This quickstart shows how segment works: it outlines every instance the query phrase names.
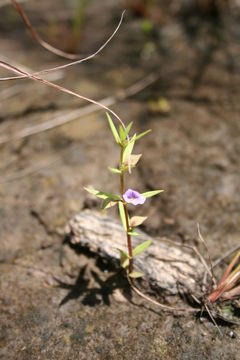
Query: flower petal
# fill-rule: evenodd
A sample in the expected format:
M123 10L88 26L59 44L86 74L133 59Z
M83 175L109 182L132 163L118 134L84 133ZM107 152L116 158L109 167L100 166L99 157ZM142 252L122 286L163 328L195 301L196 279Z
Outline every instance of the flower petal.
M128 203L130 203L134 205L143 204L145 202L146 198L138 192L134 190L130 189L128 189L123 195L123 199Z

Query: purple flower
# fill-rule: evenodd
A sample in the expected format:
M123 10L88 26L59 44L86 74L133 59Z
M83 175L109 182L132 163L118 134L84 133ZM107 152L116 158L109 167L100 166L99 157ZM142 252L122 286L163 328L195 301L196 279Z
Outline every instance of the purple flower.
M143 204L146 200L146 198L138 192L134 190L130 189L129 189L124 193L123 198L127 203L130 203L134 205Z

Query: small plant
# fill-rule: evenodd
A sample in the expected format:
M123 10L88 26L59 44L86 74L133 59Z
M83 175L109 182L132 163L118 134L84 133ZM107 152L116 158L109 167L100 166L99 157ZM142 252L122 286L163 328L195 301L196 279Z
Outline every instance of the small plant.
M240 295L240 251L239 251L230 263L219 282L216 286L214 290L208 296L208 301L212 304L216 302L217 300L220 301L232 300L239 297Z
M232 324L239 325L239 320L234 318L234 312L239 313L239 305L238 300L240 296L240 252L239 250L228 266L219 282L217 282L213 276L213 281L214 285L213 288L207 296L204 305L207 311L213 322L217 325L214 319L220 319L228 323Z
M142 277L144 274L134 270L133 263L134 258L140 254L150 246L152 240L146 240L134 248L132 245L132 236L138 236L140 235L135 229L148 218L144 216L137 216L129 217L128 206L130 204L134 206L145 204L146 199L157 195L164 190L158 190L141 193L132 189L126 189L125 184L125 173L127 172L131 173L132 169L135 168L142 155L143 154L133 154L134 146L137 140L148 134L151 130L138 134L135 133L131 138L129 135L133 122L129 123L127 127L119 126L119 133L117 130L109 114L107 112L108 121L115 140L119 147L120 153L119 167L115 168L109 167L109 171L119 176L120 188L119 194L113 194L106 192L88 188L85 188L85 190L103 200L101 209L107 209L116 205L118 205L119 213L126 236L128 252L121 249L117 249L120 254L120 259L121 265L127 272L128 278L132 279Z
M198 230L199 239L204 245L207 251L210 264L209 267L201 255L195 250L195 251L201 260L206 269L206 274L209 275L211 282L207 287L203 295L198 298L192 294L193 299L202 307L202 310L206 310L209 316L222 335L221 331L215 321L219 319L231 324L239 325L239 321L234 319L235 306L234 299L237 303L237 308L239 308L238 300L240 296L240 251L238 251L230 263L227 267L219 281L216 280L213 270L215 266L219 265L224 259L239 248L239 246L217 260L213 266L207 245L200 232L199 225ZM204 279L202 285L206 286Z

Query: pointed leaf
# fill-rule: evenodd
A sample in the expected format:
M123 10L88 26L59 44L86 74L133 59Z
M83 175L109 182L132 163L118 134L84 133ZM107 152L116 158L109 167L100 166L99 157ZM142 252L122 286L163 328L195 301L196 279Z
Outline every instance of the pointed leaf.
M120 143L120 139L118 133L114 124L109 114L107 113L106 112L108 120L108 121L114 137L116 142L119 144Z
M132 230L128 232L128 235L133 236L138 236L142 235L138 233L133 230Z
M125 132L126 138L129 133L133 124L133 122L130 122L126 128Z
M151 129L150 129L142 133L140 133L140 134L136 136L136 140L138 140L152 131Z
M140 272L134 271L130 273L129 272L129 277L133 278L137 278L142 277L146 274Z
M116 205L117 203L117 201L112 201L112 200L107 198L107 199L104 200L102 205L101 208L102 210L110 208Z
M121 143L124 147L125 147L127 143L126 139L128 136L130 130L132 126L133 122L129 123L127 127L126 128L125 130L122 126L121 124L119 127L119 132Z
M219 283L219 285L223 283L224 281L229 275L233 269L235 265L236 265L240 258L240 250L233 259L227 268L224 274Z
M129 265L129 261L130 257L126 252L118 248L116 249L119 251L120 255L120 262L122 267L125 268Z
M140 159L142 155L143 154L133 154L129 156L128 156L125 163L126 163L128 166L129 162L131 167L137 166L136 165Z
M131 138L130 142L129 142L124 150L123 155L123 160L122 158L123 163L127 161L126 160L131 154L132 153L136 138L136 134L133 134L135 135Z
M131 258L128 253L123 250L119 248L116 248L116 250L118 250L121 256L125 259L125 258L130 259L131 259Z
M123 142L124 141L126 137L125 132L121 124L119 127L119 133L121 142Z
M108 209L115 206L116 204L117 206L117 201L110 201L105 208L106 209Z
M120 174L121 174L121 170L116 168L110 167L108 167L109 171L113 173Z
M160 193L164 191L165 190L153 190L155 191L151 191L140 194L146 198L149 198L159 194Z
M238 286L229 291L224 293L223 294L221 297L223 300L232 300L236 297L239 297L240 295L240 286Z
M127 268L128 267L130 262L129 259L127 259L121 263L121 265L123 268Z
M148 217L137 216L133 216L130 220L130 226L132 227L136 227L142 224L147 218Z
M119 208L119 212L121 219L124 230L127 231L126 219L125 215L124 206L122 202L119 202L118 204Z
M104 199L109 199L118 201L121 200L121 197L115 194L113 194L97 190L89 188L86 188L84 187L85 190L101 199L106 200Z
M101 191L91 188L88 188L84 187L85 190L91 194L96 196L102 199L107 199L107 196L103 194L101 194Z
M152 241L153 240L148 240L140 244L136 247L133 250L133 256L137 256L138 255L148 248L151 245Z

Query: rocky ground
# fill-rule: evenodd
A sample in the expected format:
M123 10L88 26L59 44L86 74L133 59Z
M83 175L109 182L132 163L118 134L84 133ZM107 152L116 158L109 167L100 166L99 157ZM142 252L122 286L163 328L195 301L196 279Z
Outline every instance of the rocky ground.
M76 251L64 243L63 230L69 219L84 208L96 208L98 204L84 192L83 187L92 185L110 192L118 190L118 178L106 170L107 166L116 166L119 155L106 122L104 111L92 112L60 127L23 138L19 136L22 130L48 121L86 105L84 102L29 80L1 83L0 102L0 235L0 359L140 359L238 359L240 350L239 329L220 324L224 337L220 336L216 327L205 317L202 321L190 314L179 316L164 313L143 302L129 291L128 285L121 273L98 257ZM216 259L239 242L240 196L240 160L239 86L240 82L237 14L225 16L218 20L200 21L195 17L164 19L151 34L144 32L141 20L128 12L119 33L103 53L92 61L55 74L51 79L86 96L99 100L117 93L153 72L159 79L138 94L115 103L113 108L126 122L133 121L136 131L152 128L152 133L136 145L143 156L139 166L128 181L129 185L141 191L163 188L165 192L136 211L150 217L143 229L153 237L164 236L188 244L197 243L196 223L200 224L212 258ZM4 60L36 70L51 67L64 62L49 54L32 40L15 11L9 7L1 7L0 57ZM113 29L123 8L122 4L107 0L98 17L99 5L96 0L88 9L88 19L81 46L85 53L94 50ZM60 30L54 20L55 2L42 1L41 6L29 1L23 5L46 39L60 48L66 39L57 40ZM63 10L57 9L63 22L69 16L65 5L61 2ZM162 296L150 290L153 297ZM234 338L229 337L232 330L236 333ZM51 9L44 13L47 4ZM171 302L179 302L175 297Z

